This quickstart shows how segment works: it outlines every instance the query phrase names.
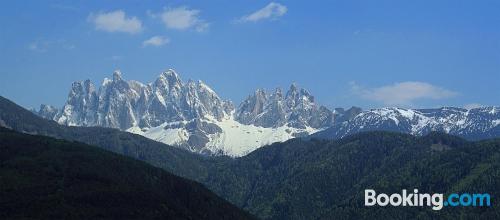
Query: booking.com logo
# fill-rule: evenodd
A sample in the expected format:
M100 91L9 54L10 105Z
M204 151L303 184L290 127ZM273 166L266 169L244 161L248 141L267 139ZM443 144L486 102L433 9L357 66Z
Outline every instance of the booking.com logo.
M378 194L372 189L365 189L365 206L385 206L389 205L394 206L405 206L422 207L426 206L430 207L434 210L440 210L444 207L448 206L452 207L461 206L491 206L491 196L487 193L478 194L478 193L470 194L472 193L452 193L447 196L445 201L444 194L440 194L436 193L432 194L426 193L419 193L418 189L414 189L412 193L408 193L407 190L402 190L402 194L395 193L390 195L382 193Z

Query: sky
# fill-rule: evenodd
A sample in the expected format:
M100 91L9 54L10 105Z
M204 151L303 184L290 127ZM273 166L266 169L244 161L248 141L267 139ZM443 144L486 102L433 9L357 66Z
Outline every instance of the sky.
M97 86L116 69L122 70L123 78L147 83L154 81L161 72L171 68L176 70L183 79L203 80L223 98L232 100L236 105L258 88L272 89L279 87L286 89L294 82L311 92L319 103L331 108L357 106L364 108L391 106L415 108L431 108L443 106L470 107L500 105L500 1L423 0L419 1L356 0L298 1L234 1L230 0L196 1L110 1L106 0L84 1L17 1L3 1L0 10L0 94L27 108L36 107L43 103L61 107L65 102L72 82L89 79Z

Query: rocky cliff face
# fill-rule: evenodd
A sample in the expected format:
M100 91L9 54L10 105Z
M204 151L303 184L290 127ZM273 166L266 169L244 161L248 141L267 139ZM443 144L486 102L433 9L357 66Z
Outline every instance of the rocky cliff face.
M251 124L264 127L277 127L287 125L291 127L300 128L312 127L318 129L328 127L334 124L335 114L324 106L320 106L316 104L313 96L306 89L300 89L293 83L284 96L282 92L279 88L272 93L268 93L264 90L260 89L256 90L254 94L248 97L238 108L236 112L236 120L244 124Z
M377 130L386 130L420 135L424 135L432 131L441 131L471 139L500 137L500 110L496 107L486 107L467 110L458 108L419 109L383 108L364 111L355 107L345 110L341 108L331 110L316 103L315 98L306 90L292 84L284 94L279 88L271 92L259 88L235 108L232 103L219 97L215 91L201 81L183 81L175 71L171 69L161 73L154 82L146 84L140 82L124 80L120 71L115 71L110 79L105 79L98 89L89 80L73 83L66 103L61 110L44 104L38 112L39 116L54 120L61 124L73 126L99 126L115 128L139 134L154 140L177 146L195 152L206 154L224 154L234 156L242 156L264 145L297 137L302 137L315 133L312 137L336 139L359 132Z
M90 80L73 83L67 101L62 110L55 118L60 124L80 126L99 126L117 128L124 130L133 127L148 128L158 126L166 122L183 121L199 118L212 117L219 120L230 114L233 108L231 103L223 100L211 89L201 81L196 82L190 81L184 84L174 70L169 70L160 74L154 83L150 83L146 85L136 81L125 81L119 71L114 71L112 79L105 79L97 92Z
M94 86L89 80L85 80L87 81L74 82L71 87L66 104L63 107L61 112L57 114L54 120L61 124L70 125L89 126L93 126L97 125L96 121L97 119L98 97Z
M51 107L43 106L38 112L40 116L54 120L61 124L73 126L99 126L116 128L143 135L152 139L184 148L194 152L209 154L226 154L234 156L241 156L263 145L296 137L305 136L334 124L335 117L342 114L336 114L325 107L316 104L314 98L307 90L298 88L294 83L284 95L279 88L273 93L268 93L263 90L258 90L246 100L236 109L231 102L221 99L214 90L201 81L191 81L183 82L179 76L173 69L161 73L154 82L146 84L140 82L124 80L120 71L115 71L111 79L106 78L98 89L89 80L73 83L68 96L68 100L61 110Z
M41 104L39 110L34 109L31 111L43 118L54 120L54 119L59 112L60 110L56 107L50 105L42 104Z

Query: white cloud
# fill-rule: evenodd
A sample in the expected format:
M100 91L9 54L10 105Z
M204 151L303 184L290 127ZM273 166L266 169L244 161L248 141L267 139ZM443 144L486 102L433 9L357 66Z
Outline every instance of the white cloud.
M208 29L209 25L210 24L203 20L199 18L200 10L193 9L189 9L189 8L185 6L174 8L168 8L163 11L159 16L166 27L172 29L183 30L194 29L195 31L202 32ZM152 17L156 17L155 15Z
M156 46L156 47L164 45L169 43L170 41L171 40L167 38L162 36L154 36L149 39L144 41L143 41L142 45L143 47L150 46Z
M46 52L53 49L59 49L72 50L76 48L76 46L63 39L58 39L60 40L37 40L30 43L27 47L30 50L40 52Z
M100 12L96 14L90 14L88 20L95 24L96 30L100 30L110 32L121 32L132 33L132 34L141 32L143 28L142 23L137 17L126 17L125 11L120 10L109 12Z
M468 109L468 110L477 108L484 107L484 105L477 103L469 103L471 104L467 104L463 107L466 109Z
M413 105L413 102L417 100L429 99L438 100L452 97L457 95L457 93L425 82L406 81L408 82L401 82L376 88L364 88L358 85L354 82L350 83L352 91L363 98L382 103L386 105L407 106Z
M118 55L114 55L110 57L111 60L116 61L122 60L123 57Z
M36 41L38 42L33 42L28 45L28 49L29 49L33 51L42 52L46 52L48 49L49 43L45 41L46 42L40 42Z
M284 15L287 11L287 7L281 4L273 2L272 2L263 8L249 15L244 16L239 19L240 22L255 22L266 19L275 19Z

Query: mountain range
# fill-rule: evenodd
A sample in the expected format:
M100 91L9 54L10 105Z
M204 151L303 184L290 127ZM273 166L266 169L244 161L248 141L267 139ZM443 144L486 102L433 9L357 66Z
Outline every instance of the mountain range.
M279 87L271 92L259 88L236 107L233 103L220 97L216 92L203 82L189 80L185 83L176 71L170 69L161 73L154 82L146 84L131 80L124 80L120 71L115 71L111 79L105 78L98 89L90 80L73 82L66 103L61 109L48 105L42 104L39 110L34 110L39 116L53 120L63 125L74 126L95 126L115 128L144 136L148 138L194 152L209 155L227 155L235 157L243 156L264 145L300 137L328 139L336 139L360 132L378 130L394 131L416 135L424 135L434 131L440 131L473 140L496 137L500 137L500 107L485 107L470 109L447 107L432 109L419 109L385 108L365 110L355 107L346 110L342 108L329 109L318 104L312 94L293 83L285 93Z
M336 118L343 115L344 111L332 111L327 108L316 103L313 96L306 90L292 84L285 94L279 88L271 93L259 88L236 108L232 102L220 98L211 88L201 81L191 81L183 82L179 76L173 69L161 73L154 82L146 84L131 80L127 81L123 79L120 71L114 71L112 79L105 79L98 89L90 80L74 82L71 87L66 104L60 109L47 105L42 105L37 114L45 118L51 119L63 125L74 126L95 126L115 128L142 135L151 139L203 154L218 155L242 156L266 144L283 141L296 137L303 137L333 125Z
M500 139L494 139L470 142L461 138L442 133L431 132L423 136L381 131L362 132L334 140L302 139L295 139L262 147L242 157L234 158L223 156L207 157L157 142L141 136L110 128L65 126L39 117L0 96L0 125L23 133L40 134L68 140L82 142L143 161L173 173L199 182L219 196L262 219L388 219L450 219L496 219L500 217L499 204L494 199L500 192L498 186L500 178ZM456 207L435 211L428 207L363 207L363 189L374 189L378 192L398 192L405 189L418 189L422 192L452 193L456 192L487 193L493 195L492 207ZM105 167L109 175L118 176L129 175L120 173L129 171L119 168L130 166L123 164L118 166ZM25 165L18 168L24 172L29 171L32 167L25 156L16 164ZM77 165L69 160L52 159L47 161L71 167ZM52 142L38 137L32 144L41 145ZM13 163L2 163L1 168ZM10 192L4 190L0 186L0 193ZM52 154L35 154L46 157ZM90 184L86 181L82 179L81 184ZM114 162L105 160L103 164ZM39 172L30 172L30 176ZM100 169L96 167L89 170Z
M435 109L415 109L387 108L375 109L362 112L351 119L342 123L336 124L329 128L311 135L312 138L329 139L339 139L357 133L365 131L391 131L405 133L418 136L422 136L434 131L446 133L462 137L471 140L477 140L500 137L500 108L496 107L482 107L471 109L465 109L453 107L443 107Z

